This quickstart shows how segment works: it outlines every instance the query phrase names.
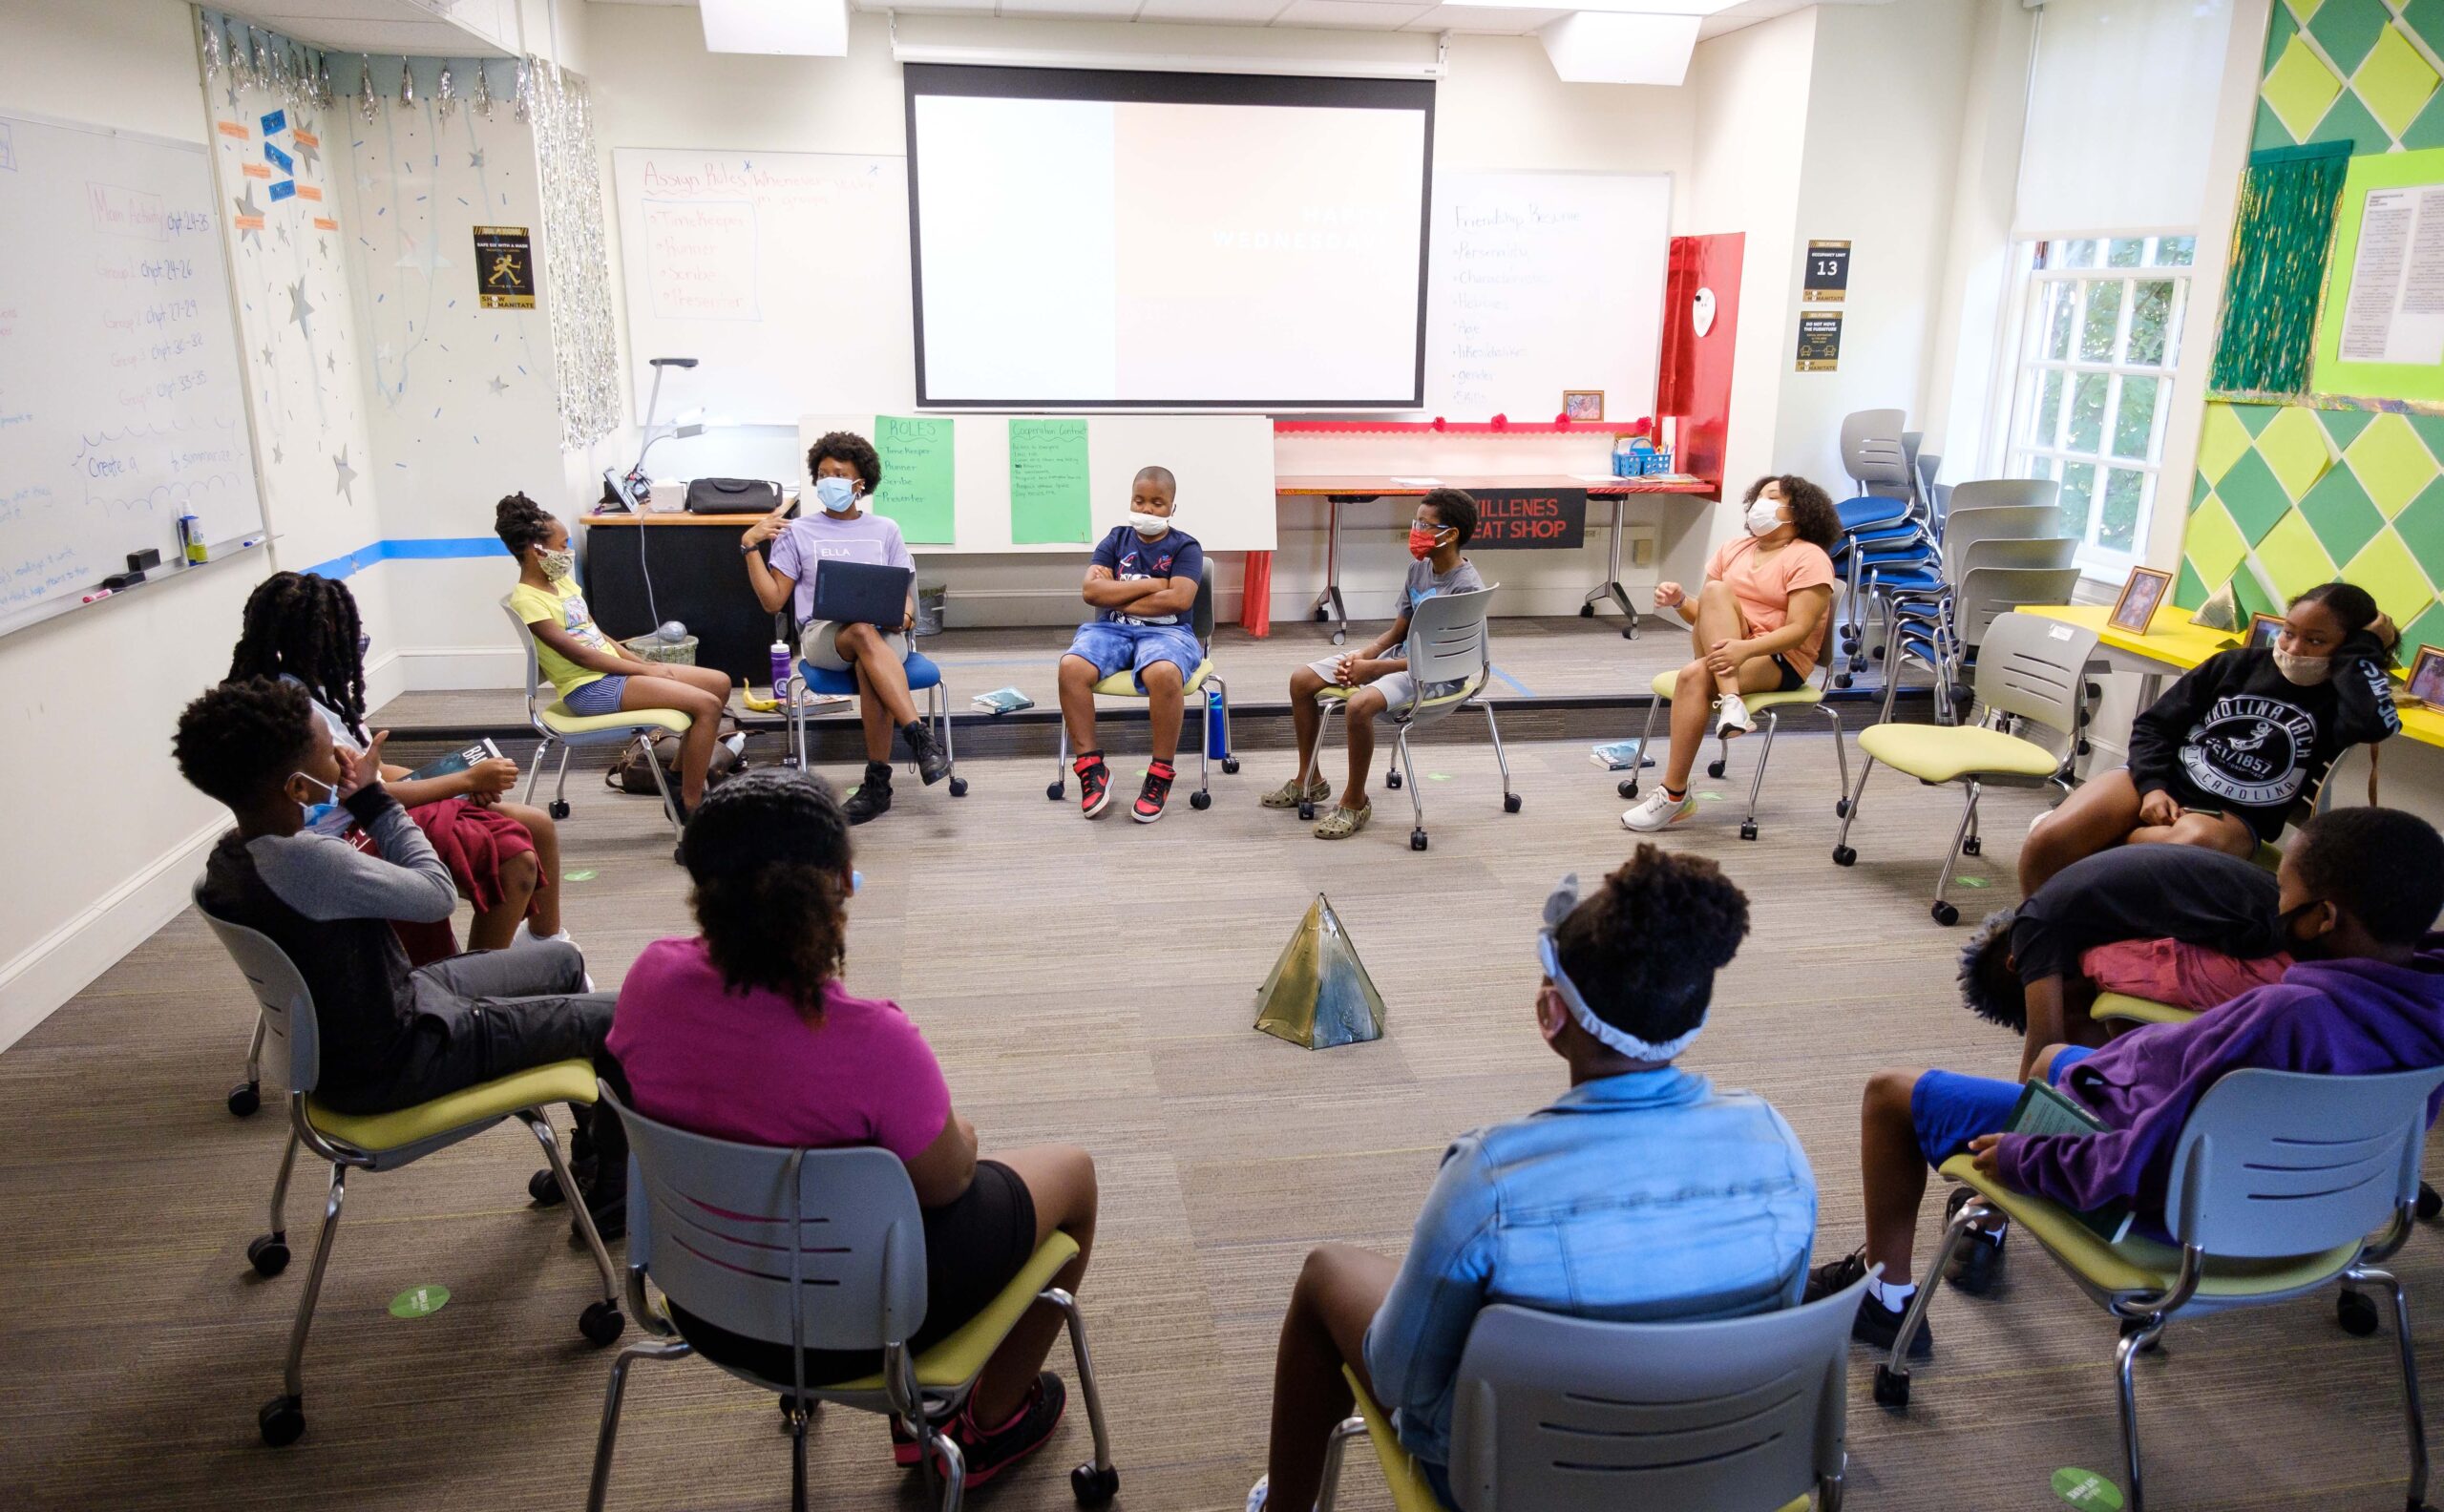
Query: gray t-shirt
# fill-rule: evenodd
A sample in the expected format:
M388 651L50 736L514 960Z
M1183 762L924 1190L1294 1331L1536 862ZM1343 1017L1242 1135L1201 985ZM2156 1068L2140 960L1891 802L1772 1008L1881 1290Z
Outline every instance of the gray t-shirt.
M1486 587L1469 559L1462 557L1448 574L1436 575L1430 557L1415 560L1407 574L1396 618L1409 618L1419 602L1430 597L1481 590Z

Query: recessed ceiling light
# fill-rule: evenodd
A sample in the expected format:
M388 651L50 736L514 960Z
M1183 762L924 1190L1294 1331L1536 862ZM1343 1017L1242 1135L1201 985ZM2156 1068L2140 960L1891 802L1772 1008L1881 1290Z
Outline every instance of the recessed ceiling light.
M1451 0L1451 3L1491 9L1559 10L1643 15L1704 17L1731 8L1741 0Z
M702 0L701 15L708 52L824 56L845 56L847 52L846 0Z

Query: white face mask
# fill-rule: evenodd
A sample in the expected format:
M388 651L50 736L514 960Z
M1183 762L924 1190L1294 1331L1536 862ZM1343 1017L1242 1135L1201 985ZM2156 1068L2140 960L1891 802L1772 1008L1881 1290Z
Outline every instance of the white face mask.
M2272 657L2281 674L2294 685L2312 686L2328 681L2331 674L2330 658L2316 658L2294 655L2276 649Z
M1762 537L1772 533L1783 523L1779 514L1780 501L1761 497L1750 504L1745 516L1746 527L1754 536Z
M1129 515L1129 523L1138 534L1148 538L1158 537L1168 533L1171 527L1169 517L1133 510Z
M573 551L564 549L557 551L546 550L539 553L538 559L541 570L549 581L563 581L573 577L575 561Z
M856 484L851 479L835 476L829 476L816 480L815 491L820 507L828 514L844 514L853 509L856 501Z

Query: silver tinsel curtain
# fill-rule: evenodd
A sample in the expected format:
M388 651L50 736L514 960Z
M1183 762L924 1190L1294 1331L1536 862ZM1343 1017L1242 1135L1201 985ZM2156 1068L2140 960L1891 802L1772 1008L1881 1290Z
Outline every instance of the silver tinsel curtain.
M543 255L563 450L579 450L613 431L622 414L600 164L589 93L582 77L530 55L522 72L523 103L535 133L540 180Z

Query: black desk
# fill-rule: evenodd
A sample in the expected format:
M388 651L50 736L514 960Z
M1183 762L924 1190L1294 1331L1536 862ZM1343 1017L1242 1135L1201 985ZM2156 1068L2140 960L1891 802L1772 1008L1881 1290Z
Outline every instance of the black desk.
M661 620L679 620L698 638L697 663L723 669L739 682L763 685L770 677L769 648L775 634L775 618L758 603L738 546L741 535L763 515L648 514L585 516L584 583L589 604L601 630L622 640L650 633ZM652 598L661 619L648 606L643 567L651 567Z

